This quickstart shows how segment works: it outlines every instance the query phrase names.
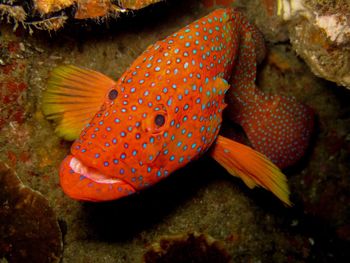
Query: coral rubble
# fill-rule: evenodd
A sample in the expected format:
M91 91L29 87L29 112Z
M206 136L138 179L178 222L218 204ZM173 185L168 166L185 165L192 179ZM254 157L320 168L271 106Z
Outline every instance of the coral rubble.
M226 263L230 262L230 257L226 251L222 247L218 241L216 241L211 237L207 235L195 233L191 233L186 235L173 237L167 237L160 240L159 243L154 244L144 255L144 263L161 263L182 262L205 263L215 262L218 263Z

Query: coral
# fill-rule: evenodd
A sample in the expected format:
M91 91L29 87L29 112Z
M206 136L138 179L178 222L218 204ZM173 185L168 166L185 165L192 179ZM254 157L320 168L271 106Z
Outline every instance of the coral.
M119 2L120 6L126 9L130 9L135 10L140 9L152 4L162 1L163 0L119 0Z
M45 14L61 10L72 5L77 4L77 12L74 18L80 19L96 17L101 16L105 16L113 7L119 6L125 9L131 9L136 10L161 1L162 0L121 0L117 1L107 0L33 0L34 4L36 8L40 13Z
M181 262L204 263L226 263L230 262L230 257L226 251L222 247L218 241L216 241L211 237L207 235L195 233L186 234L186 235L171 237L165 237L160 240L159 243L155 243L144 255L144 263L162 263Z
M6 17L8 23L12 20L15 24L15 29L17 28L18 24L19 23L23 23L26 19L27 15L23 7L21 6L13 6L2 4L0 4L0 19Z
M112 4L110 0L95 0L91 1L83 0L79 0L81 1L77 1L77 10L74 17L77 19L83 19L101 17L106 16L109 12L111 10Z
M28 29L30 33L33 33L33 28L49 31L55 31L62 28L68 18L79 19L95 19L98 21L102 18L106 18L112 16L116 16L120 13L126 12L129 10L135 10L140 9L152 4L162 1L163 0L122 0L118 1L110 0L34 0L29 4L25 1L19 3L8 0L4 0L4 3L0 4L0 21L5 20L9 22L13 21L15 30L20 23L23 27Z
M49 205L47 199L38 192L31 189L23 184L15 173L0 162L0 184L2 188L0 195L0 258L5 257L10 263L23 262L43 263L48 262L59 262L62 250L62 235L55 214Z
M43 14L46 14L52 12L58 11L73 4L77 1L75 0L33 0L34 5L36 10L39 12Z

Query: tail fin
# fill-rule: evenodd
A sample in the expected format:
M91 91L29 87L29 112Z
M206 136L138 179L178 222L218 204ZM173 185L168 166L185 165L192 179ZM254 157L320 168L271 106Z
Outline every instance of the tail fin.
M273 95L267 95L263 96L259 96L255 103L248 105L240 111L240 115L238 115L236 120L243 128L253 148L269 157L278 167L283 168L293 165L303 157L307 151L314 128L314 114L311 108L297 102L295 98Z
M263 38L257 29L251 25L242 16L240 47L231 81L231 87L226 98L227 106L226 111L230 119L242 126L253 148L267 156L280 168L284 168L293 165L303 157L308 147L312 133L314 124L314 115L311 109L304 105L297 102L294 98L274 95L265 94L255 86L256 72L256 65L264 56Z
M249 147L236 142L222 136L218 136L216 143L211 152L211 156L226 169L229 173L242 179L249 188L253 188L258 185L261 186L270 191L280 199L286 206L291 206L292 204L289 199L289 190L286 176L281 172L279 168L272 163L267 157Z

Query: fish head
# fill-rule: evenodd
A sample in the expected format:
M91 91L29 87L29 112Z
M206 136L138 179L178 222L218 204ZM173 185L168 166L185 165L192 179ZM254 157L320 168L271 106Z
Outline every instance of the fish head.
M169 96L160 97L155 88L151 91L143 91L142 95L134 93L132 88L120 86L110 89L102 106L89 123L82 131L78 139L72 144L70 156L66 158L61 167L61 184L64 188L63 178L67 178L73 173L81 178L97 185L108 184L120 187L123 195L130 194L157 182L179 167L179 164L173 163L170 152L174 145L173 126L178 114L182 115L180 111L175 112L174 107L169 102ZM75 191L77 187L67 182L66 186ZM81 195L80 191L79 200Z

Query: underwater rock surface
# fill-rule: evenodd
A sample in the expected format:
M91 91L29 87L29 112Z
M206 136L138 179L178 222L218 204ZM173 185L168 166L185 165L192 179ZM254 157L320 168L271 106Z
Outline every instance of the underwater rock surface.
M47 199L38 192L31 189L23 184L14 172L0 162L0 183L1 187L0 196L0 258L6 258L9 263L31 262L35 263L56 262L60 261L63 246L61 231L55 213L49 205Z
M329 0L320 1L314 0L249 0L247 1L237 1L238 6L244 6L250 19L256 23L265 36L267 41L274 43L290 41L294 50L307 64L315 75L330 81L334 82L338 85L350 88L350 53L349 49L350 39L350 22L348 14L350 13L350 3L346 0L335 1Z
M301 56L311 69L314 74L325 79L346 87L350 90L350 52L349 48L350 42L350 21L349 17L350 9L350 3L346 0L335 1L329 0L322 1L310 0L305 1L299 0L287 0L267 1L253 0L250 9L259 18L254 18L270 41L276 42L290 39L293 49ZM255 6L263 7L261 10L270 10L270 12L265 12L259 13L252 8Z
M289 27L291 43L296 51L306 62L315 74L321 77L346 87L350 89L350 52L349 48L350 42L350 20L348 15L350 12L350 3L347 1L336 1L336 5L331 1L324 1L320 3L317 1L310 1L293 13L293 9L289 18L292 21ZM291 5L298 1L292 1Z

